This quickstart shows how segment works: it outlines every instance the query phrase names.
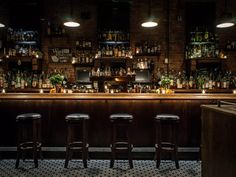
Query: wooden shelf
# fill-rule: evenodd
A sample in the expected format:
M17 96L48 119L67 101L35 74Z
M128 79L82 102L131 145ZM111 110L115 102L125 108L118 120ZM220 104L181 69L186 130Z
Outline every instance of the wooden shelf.
M128 44L131 42L127 41L99 41L100 44L108 44L112 45L121 44Z
M107 62L126 62L128 60L133 60L131 58L127 57L101 57L99 58L95 58L95 60L97 60Z
M135 54L134 57L139 57L143 56L146 57L144 56L153 57L157 57L161 55L160 51L159 53L145 53L139 54Z
M5 61L9 62L13 61L11 62L17 62L19 60L22 62L32 62L32 56L9 56L11 57L6 58L8 57L5 57Z
M127 75L129 76L91 76L90 79L92 81L99 81L97 80L104 81L112 81L121 82L134 81L135 79L135 77L131 75Z
M227 60L228 59L214 58L205 58L201 57L203 58L196 58L186 59L186 61L195 61L199 63L219 63L223 61L223 62Z

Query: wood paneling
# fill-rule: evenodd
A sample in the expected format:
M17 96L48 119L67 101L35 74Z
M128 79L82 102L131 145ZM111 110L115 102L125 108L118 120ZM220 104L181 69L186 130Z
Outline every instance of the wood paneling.
M236 150L235 152L236 146L235 136L236 130L236 109L229 106L220 108L210 105L212 106L203 106L202 109L202 177L235 177L236 171Z
M113 113L118 113L123 112L133 114L134 118L132 129L132 139L135 146L144 146L151 147L154 145L153 132L153 119L156 114L165 113L170 113L179 115L181 119L180 122L179 145L183 147L198 147L200 143L200 118L201 114L200 105L205 104L216 103L217 99L222 98L235 99L236 97L231 94L214 94L202 96L199 94L191 94L187 95L181 94L168 95L146 94L65 94L5 94L1 94L0 107L0 147L5 146L16 146L16 126L15 119L18 114L29 112L36 112L41 113L43 118L42 122L43 132L43 146L47 146L51 147L56 146L65 146L66 128L64 117L68 114L76 112L88 113L91 117L89 124L89 142L91 146L103 146L108 147L110 143L110 126L109 115Z

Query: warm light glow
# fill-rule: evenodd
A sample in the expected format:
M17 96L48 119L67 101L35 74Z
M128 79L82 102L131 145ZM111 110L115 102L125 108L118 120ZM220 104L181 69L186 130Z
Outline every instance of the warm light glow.
M40 93L43 93L43 89L40 89Z
M147 27L148 28L157 26L159 24L157 22L149 21L147 22L145 22L140 25L143 27Z
M71 27L79 27L81 25L77 22L73 21L67 21L69 22L65 22L64 25L64 26Z
M2 93L6 93L5 89L2 89Z
M234 23L230 22L224 22L226 23L221 23L216 26L218 28L225 28L230 27L236 25Z
M0 23L0 28L2 28L6 26L2 23Z
M236 94L236 90L233 90L233 94Z
M202 90L202 94L205 94L206 92L206 90Z

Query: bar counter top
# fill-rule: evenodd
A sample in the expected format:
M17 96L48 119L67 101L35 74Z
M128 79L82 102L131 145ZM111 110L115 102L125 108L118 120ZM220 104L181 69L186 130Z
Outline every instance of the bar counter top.
M48 100L46 99L61 100L63 99L74 100L80 99L85 100L164 100L162 99L171 100L213 100L227 100L236 99L236 94L228 93L209 93L205 94L197 93L182 93L168 94L146 93L113 93L115 94L107 93L70 93L72 94L64 93L53 93L55 94L49 93L1 93L0 95L0 99L20 99L18 100L25 99L33 99Z
M64 147L66 138L66 129L65 116L72 113L80 112L89 114L91 118L89 122L89 144L93 147L109 147L110 143L110 125L109 116L114 113L128 113L134 115L134 120L132 126L131 134L134 147L154 147L154 117L158 114L173 114L177 115L181 118L180 123L180 130L178 134L179 138L179 146L185 148L186 152L190 148L195 148L195 150L200 146L201 126L201 105L216 105L218 100L236 101L236 94L228 93L208 93L204 94L198 93L180 93L168 94L146 93L65 93L66 94L58 93L7 93L0 93L0 113L1 117L0 122L0 148L3 147L7 148L16 146L16 136L17 132L16 121L16 116L23 113L32 112L36 112L42 114L43 140L44 147Z

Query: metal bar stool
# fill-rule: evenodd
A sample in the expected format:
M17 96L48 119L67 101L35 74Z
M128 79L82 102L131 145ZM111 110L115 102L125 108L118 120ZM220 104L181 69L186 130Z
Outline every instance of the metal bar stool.
M112 129L111 152L112 155L110 163L110 167L111 169L114 165L114 161L116 157L116 154L118 151L123 152L125 152L124 151L128 153L128 157L129 163L130 168L133 168L132 156L131 152L133 147L131 143L130 132L130 124L131 124L133 120L133 116L129 114L114 114L110 115L110 120L112 125Z
M16 161L15 168L18 168L20 159L20 156L27 150L32 150L33 152L33 156L35 167L36 169L38 166L38 152L39 152L41 156L41 145L42 147L41 138L41 115L37 113L28 113L24 114L21 114L16 117L16 121L18 130L17 137L17 156ZM24 155L23 158L24 160Z
M161 152L163 151L172 152L172 157L174 156L176 168L179 169L178 154L177 135L179 120L180 119L179 116L170 114L157 114L155 118L155 138L155 147L156 163L156 167L159 168L161 159ZM169 136L168 137L164 137L163 134L164 127L168 132L165 132L169 134Z
M74 151L78 151L82 153L82 157L84 168L87 168L88 148L89 144L88 146L87 133L88 135L87 126L87 122L90 118L91 117L87 114L77 113L73 113L75 114L71 114L67 115L65 119L67 123L67 138L66 153L66 157L64 167L67 168L68 166L69 159L71 159L71 152ZM75 138L75 135L77 134L78 135L82 136L79 138ZM76 131L76 134L75 132L75 129L73 128L78 128ZM81 132L78 134L77 133L79 131Z

